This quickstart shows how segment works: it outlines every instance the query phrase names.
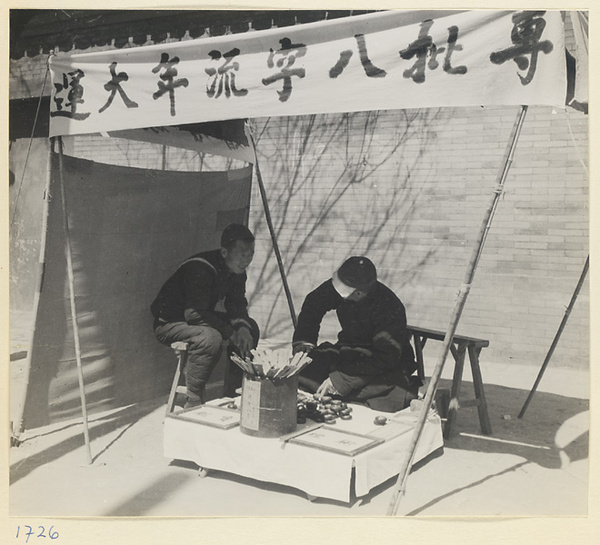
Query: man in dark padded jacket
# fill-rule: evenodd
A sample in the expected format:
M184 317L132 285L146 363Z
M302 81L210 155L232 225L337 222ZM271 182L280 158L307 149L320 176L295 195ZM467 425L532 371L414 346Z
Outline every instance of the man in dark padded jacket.
M223 340L229 340L231 348L243 356L249 355L251 349L256 347L259 337L259 330L256 322L249 317L247 300L245 295L246 271L254 255L254 236L248 228L240 224L230 224L222 233L220 249L199 253L185 260L163 286L151 306L154 322L153 326L155 335L160 342L167 345L177 341L187 342L189 353L185 374L188 399L185 407L190 407L203 403L205 386L221 355ZM230 365L230 391L225 393L232 396L236 386L241 385L241 372L237 373L237 366Z
M416 398L420 380L412 374L417 370L407 325L405 307L398 297L387 287L377 280L376 267L367 257L355 256L346 260L332 277L306 296L297 323L293 338L293 352L301 350L310 353L313 362L301 372L300 386L319 395L330 394L337 395L348 401L362 402L377 410L393 412L406 408L412 399ZM327 342L316 347L321 323L325 313L336 310L341 329L336 345Z

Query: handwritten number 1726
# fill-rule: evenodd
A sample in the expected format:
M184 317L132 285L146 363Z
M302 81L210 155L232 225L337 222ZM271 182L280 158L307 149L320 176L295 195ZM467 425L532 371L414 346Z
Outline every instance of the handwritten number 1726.
M60 534L56 531L53 531L53 525L48 530L46 535L44 526L38 526L39 532L37 535L32 526L24 525L24 530L27 529L27 531L24 531L25 542L27 543L32 535L37 538L46 538L48 537L53 540L58 538ZM17 528L16 538L19 538L20 530L20 525Z

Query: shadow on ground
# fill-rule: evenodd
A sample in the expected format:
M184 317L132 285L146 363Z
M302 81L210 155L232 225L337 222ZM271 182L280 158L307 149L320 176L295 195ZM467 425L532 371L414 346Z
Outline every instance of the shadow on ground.
M445 445L450 448L480 452L510 454L519 456L548 469L559 469L567 463L588 458L589 444L589 400L574 398L543 392L536 392L522 419L518 417L529 392L524 390L491 384L486 384L485 389L489 414L492 425L492 435L486 436L482 434L479 424L477 409L473 407L459 409L455 430L452 436L445 440ZM474 397L472 390L472 383L464 382L461 398ZM450 388L450 381L440 381L440 387Z
M150 512L153 508L164 502L164 499L169 497L175 493L178 489L189 481L193 477L190 475L178 474L162 475L151 483L147 485L144 489L112 509L103 515L108 517L127 516L143 516Z
M588 458L589 426L588 400L537 391L523 419L519 419L518 415L528 394L527 390L487 384L486 394L493 431L491 437L481 434L476 407L459 409L454 435L445 441L445 450L495 454L515 455L508 468L504 463L495 465L491 456L489 470L479 474L481 479L456 487L408 514L418 514L430 505L466 489L477 487L499 476L531 463L550 469L564 469L569 463ZM197 466L192 463L150 457L148 464L150 483L103 514L109 516L139 516L156 509L157 505L176 495L178 490L196 477ZM130 444L124 437L149 414L164 406L164 397L144 403L124 408L93 420L90 427L90 440L112 434L110 442L95 457L95 461L109 450L116 454L111 457L111 477L122 480L124 465L120 462L123 445ZM74 427L82 425L78 423L51 430L40 428L38 433L31 436L33 443L38 438L51 440L53 433L62 438L60 433L72 426L74 431L69 437L44 448L11 465L10 472L11 485L25 478L38 467L55 462L84 445L82 434ZM285 501L284 496L306 498L305 493L292 488L265 483L219 471L210 471L209 478L236 483L246 487L282 494L281 501ZM367 496L359 499L353 496L349 505L317 497L314 503L349 508L357 504L368 504L387 492L396 484L395 477L373 489ZM148 441L162 441L162 430L158 418L147 420L143 426L148 426ZM445 459L441 449L412 468L414 474L426 468L433 458L440 456ZM464 382L461 398L466 399L472 396L472 383ZM439 388L449 388L450 381L441 380ZM169 468L176 472L165 475L161 473Z
M459 409L454 435L445 440L445 448L492 454L505 454L517 456L524 459L497 473L493 473L476 482L470 483L464 488L471 488L533 462L546 469L561 469L570 463L588 458L589 440L589 401L545 392L536 392L523 418L519 419L518 415L529 392L521 389L488 384L485 390L493 433L490 437L483 435L480 428L477 409L473 407ZM271 490L275 488L281 492L306 497L301 491L267 483L262 483L220 471L210 471L210 478L224 479L255 487ZM373 489L366 497L359 499L353 496L350 505L359 501L364 504L393 487L397 478L392 478ZM433 459L444 454L441 449L412 467L412 472L416 472ZM466 399L473 397L472 383L464 381L461 398ZM173 460L172 464L196 470L197 466ZM335 501L318 498L315 503L338 505ZM440 380L439 388L450 388L451 380ZM455 494L461 490L454 490L449 495Z
M96 418L89 424L89 442L123 428L118 435L93 458L93 462L106 451L111 448L118 448L118 441L127 431L145 416L164 404L163 398L135 405L129 406L113 412L106 416ZM9 473L10 485L25 477L38 467L51 463L70 453L84 446L84 438L82 433L77 433L70 437L19 461L11 464ZM74 428L83 426L79 421L48 432L34 433L22 443L57 433L69 428Z

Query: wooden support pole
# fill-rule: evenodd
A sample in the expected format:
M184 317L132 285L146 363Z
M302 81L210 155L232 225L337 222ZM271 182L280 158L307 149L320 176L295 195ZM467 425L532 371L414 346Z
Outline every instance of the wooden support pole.
M287 280L285 271L278 244L276 235L272 221L265 188L262 177L257 156L255 143L253 135L250 134L250 137L254 153L255 161L255 166L260 193L267 223L271 237L274 251L276 256L277 262L285 293L294 328L297 326L297 319L290 290Z
M71 316L72 320L75 351L77 366L80 396L82 411L83 431L88 463L91 465L93 461L91 453L89 433L84 379L83 375L80 344L75 297L74 281L72 255L68 217L66 196L64 187L63 152L63 147L62 138L58 136L59 160L59 177L61 193L61 200L63 212L63 223L66 239L65 247L67 262L67 268L70 299Z
M555 349L569 317L587 274L589 266L589 254L585 262L583 269L576 287L553 341L547 353L537 377L533 386L517 418L522 418L524 415L528 406L532 399Z
M387 515L396 515L401 498L404 494L409 473L411 469L417 446L429 412L439 380L459 322L485 241L509 170L511 165L519 136L527 110L527 105L522 105L519 110L507 148L504 164L499 176L497 184L493 191L492 199L483 219L474 250L458 294L457 299L444 340L443 349L432 375L413 433L407 454L403 460L388 509Z

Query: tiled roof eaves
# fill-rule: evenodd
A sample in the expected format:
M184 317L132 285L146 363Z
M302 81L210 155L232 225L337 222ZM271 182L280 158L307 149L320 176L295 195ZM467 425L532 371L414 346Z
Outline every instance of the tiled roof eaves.
M56 52L84 51L90 48L124 48L184 39L242 33L251 30L264 30L275 27L282 27L367 13L368 10L274 10L263 11L223 10L11 10L11 38L10 57L15 60L27 56L47 55L52 49Z

